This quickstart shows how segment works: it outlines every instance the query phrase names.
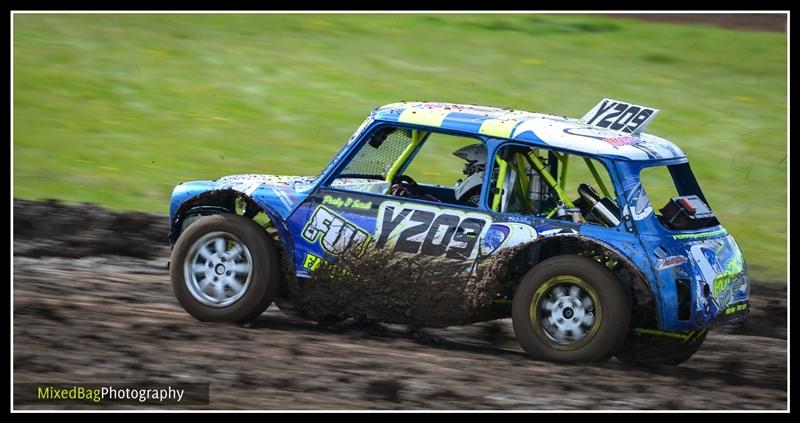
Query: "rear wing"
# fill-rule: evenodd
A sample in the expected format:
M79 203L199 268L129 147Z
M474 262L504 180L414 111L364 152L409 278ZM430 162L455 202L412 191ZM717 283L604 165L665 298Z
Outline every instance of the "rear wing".
M635 135L641 133L648 124L652 121L659 110L616 100L605 98L579 120L585 124L609 129Z

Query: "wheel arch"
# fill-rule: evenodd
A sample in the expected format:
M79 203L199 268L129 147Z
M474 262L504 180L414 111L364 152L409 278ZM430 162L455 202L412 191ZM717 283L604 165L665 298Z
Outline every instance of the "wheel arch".
M543 261L553 257L565 255L580 255L590 257L605 265L625 287L630 294L633 306L633 311L631 327L641 326L658 327L658 311L655 293L648 283L645 275L633 262L628 256L612 246L598 239L577 235L557 235L559 236L544 237L522 245L511 248L515 251L500 256L505 260L505 271L502 278L505 284L512 283L515 289L523 276L530 270Z
M201 193L183 202L178 208L172 217L169 236L170 245L174 246L183 229L183 225L186 219L194 215L211 215L221 213L229 213L238 214L251 219L255 218L262 212L269 221L270 226L266 227L258 222L269 236L274 237L268 227L275 228L275 234L280 242L277 249L282 262L291 270L292 250L292 239L288 229L278 213L267 204L263 204L251 196L233 189L221 189Z

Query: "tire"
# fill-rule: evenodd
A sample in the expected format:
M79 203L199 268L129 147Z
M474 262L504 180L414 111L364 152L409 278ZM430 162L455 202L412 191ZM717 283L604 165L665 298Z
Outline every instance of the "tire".
M249 322L261 315L272 302L277 293L280 283L280 268L276 247L260 226L251 220L234 214L223 213L199 218L181 234L172 251L170 273L172 287L176 297L187 312L200 321L215 322Z
M516 337L527 354L534 359L559 362L598 362L608 359L622 346L629 329L631 310L630 297L620 281L604 266L590 258L574 255L564 255L548 259L538 264L525 275L517 288L512 303L512 320Z
M637 366L670 365L677 366L688 360L700 349L707 335L707 330L696 332L687 339L679 339L660 336L655 336L632 332L616 356L621 362L631 365Z

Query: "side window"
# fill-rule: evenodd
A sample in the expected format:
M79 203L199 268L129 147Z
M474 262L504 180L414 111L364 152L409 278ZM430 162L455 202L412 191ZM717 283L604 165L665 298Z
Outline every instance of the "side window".
M640 172L640 180L648 198L655 212L660 215L659 209L668 203L672 197L680 195L677 191L675 184L667 166L643 167Z
M485 148L480 140L438 133L431 133L425 143L408 166L404 173L411 175L420 183L445 186L453 186L457 180L462 179L465 171L464 167L466 160L478 161L485 165ZM466 146L479 146L484 153L455 155Z
M411 198L457 205L478 207L486 160L486 146L478 139L469 138L400 127L385 126L372 133L369 139L336 177L330 186L340 189Z
M513 145L501 147L495 157L489 201L489 207L494 211L508 213L529 214L551 218L616 227L620 222L620 213L610 176L605 167L598 161L585 157L547 149Z
M705 198L688 164L687 163L666 166L655 166L642 168L640 172L640 180L650 204L654 211L660 223L667 229L698 229L715 226L719 224L711 209L706 202ZM681 211L688 206L692 209L690 218L685 218L688 211ZM689 201L688 205L685 201Z
M439 133L431 133L404 171L403 174L416 182L419 189L433 201L438 201L448 203L474 207L478 207L484 179L484 172L486 165L486 148L482 141L476 139Z

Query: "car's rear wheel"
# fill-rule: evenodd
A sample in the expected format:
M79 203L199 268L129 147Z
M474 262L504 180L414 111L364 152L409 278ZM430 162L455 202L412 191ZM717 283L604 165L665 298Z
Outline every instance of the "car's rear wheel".
M176 297L187 312L199 320L217 322L246 322L257 318L272 302L277 292L280 282L279 262L274 244L261 227L251 220L237 215L226 213L202 217L186 228L177 241L172 252L170 272L172 286Z
M629 327L631 306L629 297L623 286L608 269L590 258L572 255L552 257L540 263L525 275L516 290L512 304L512 320L515 333L524 350L535 359L563 362L593 362L605 360L614 354L622 344Z

